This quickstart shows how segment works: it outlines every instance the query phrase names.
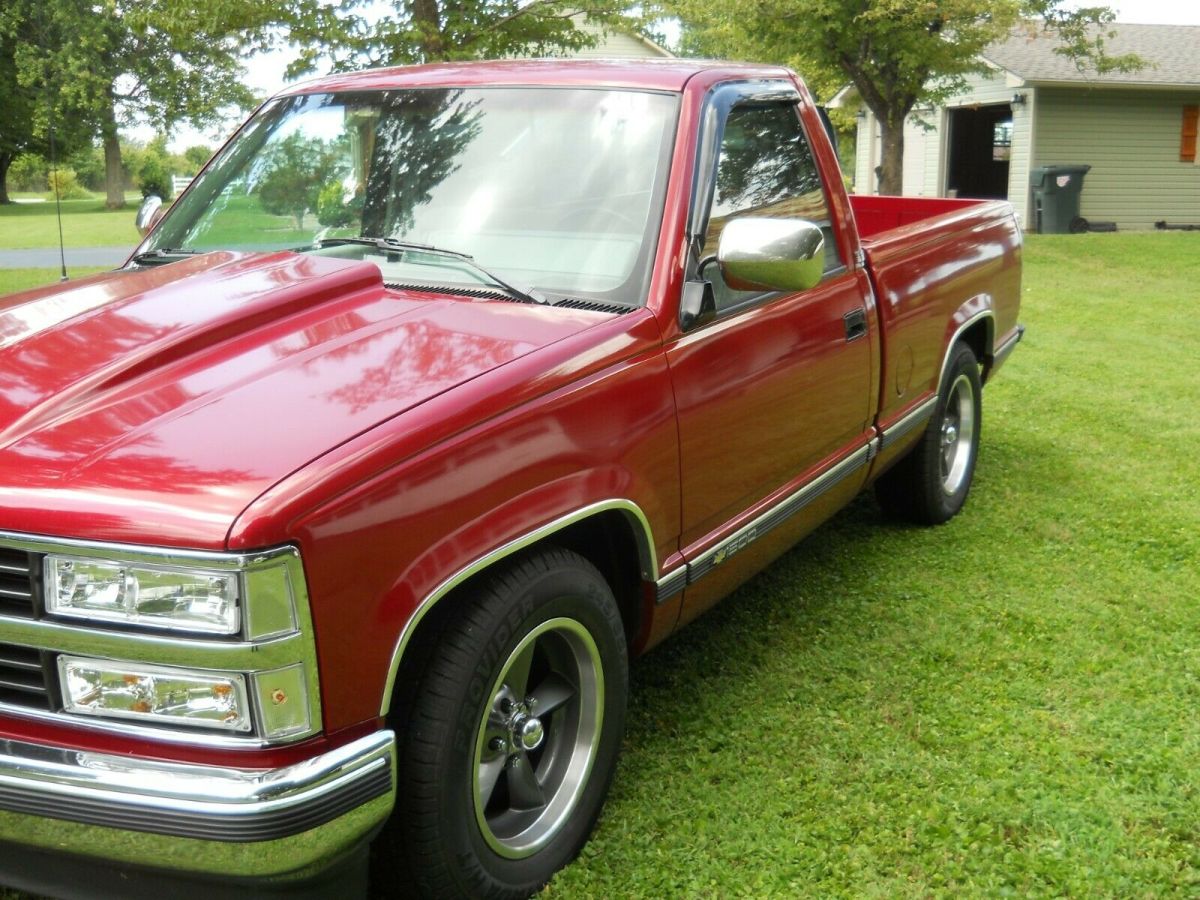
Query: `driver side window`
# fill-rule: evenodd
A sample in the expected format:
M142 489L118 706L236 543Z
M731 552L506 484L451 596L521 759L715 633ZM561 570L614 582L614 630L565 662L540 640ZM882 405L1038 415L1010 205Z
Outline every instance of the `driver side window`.
M825 269L827 273L843 265L831 226L830 215L818 170L794 105L736 105L728 114L721 140L713 199L702 251L703 255L715 253L725 224L734 217L749 216L807 219L820 227L825 235ZM714 264L704 273L712 280L718 312L738 306L762 293L755 291L735 291L726 285Z

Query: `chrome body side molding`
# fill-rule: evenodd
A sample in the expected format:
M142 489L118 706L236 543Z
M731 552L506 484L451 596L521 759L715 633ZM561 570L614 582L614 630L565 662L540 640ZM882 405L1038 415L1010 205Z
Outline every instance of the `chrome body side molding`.
M610 499L594 503L552 521L495 549L460 570L442 582L422 600L402 630L391 660L380 707L380 716L386 716L390 708L390 703L402 657L417 627L435 604L468 579L494 564L572 525L604 512L615 511L623 513L633 526L638 545L641 574L644 581L655 582L658 576L656 552L651 527L643 511L632 501L624 499Z
M698 580L751 544L788 520L843 480L865 466L874 455L876 441L873 439L766 510L723 540L657 582L657 598L660 604Z
M688 569L686 563L669 574L660 579L656 583L656 601L660 604L673 597L684 590L688 582Z
M1025 326L1018 325L1011 336L995 349L989 364L985 367L984 378L985 384L988 376L1004 362L1023 338L1025 331Z
M923 402L913 410L905 415L897 422L880 433L880 450L885 449L893 445L900 439L915 429L925 425L935 409L938 397L934 396Z

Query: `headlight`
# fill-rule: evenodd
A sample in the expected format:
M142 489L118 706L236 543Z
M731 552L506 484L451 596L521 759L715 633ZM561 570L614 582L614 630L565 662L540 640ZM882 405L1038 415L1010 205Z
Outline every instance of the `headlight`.
M57 658L65 711L75 713L238 732L249 732L252 727L244 677L239 674L208 674L164 667L64 656Z
M48 555L45 562L47 612L57 615L161 628L219 634L234 634L240 629L239 578L236 572L203 571L141 565L92 558Z

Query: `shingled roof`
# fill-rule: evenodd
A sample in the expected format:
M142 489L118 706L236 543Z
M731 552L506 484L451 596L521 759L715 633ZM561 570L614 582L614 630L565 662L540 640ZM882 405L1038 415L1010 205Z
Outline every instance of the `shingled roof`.
M986 49L982 55L988 61L1029 82L1077 82L1105 86L1148 84L1159 85L1200 86L1200 26L1150 25L1117 23L1110 26L1116 35L1105 40L1105 51L1113 57L1134 52L1148 62L1144 68L1133 72L1111 72L1100 75L1090 68L1080 69L1071 59L1054 52L1057 42L1054 36L1036 29L1016 32L1007 40Z

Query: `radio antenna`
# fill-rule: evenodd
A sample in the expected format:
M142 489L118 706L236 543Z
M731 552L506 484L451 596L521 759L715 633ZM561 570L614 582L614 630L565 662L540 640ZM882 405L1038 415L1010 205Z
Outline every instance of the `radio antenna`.
M60 180L57 168L54 123L53 122L54 110L52 104L50 113L51 119L49 127L49 144L52 179L55 197L60 256L61 274L60 282L65 282L69 280L65 260L65 251L62 222Z
M61 281L66 282L68 278L65 256L61 208L61 183L57 166L55 130L57 107L57 99L53 94L53 88L48 70L44 69L43 83L47 109L51 180L55 198L57 224L59 241ZM49 30L46 20L46 9L44 5L39 8L38 24L39 28L38 43L45 53L43 65L48 65L50 44L49 39Z

